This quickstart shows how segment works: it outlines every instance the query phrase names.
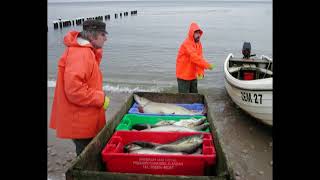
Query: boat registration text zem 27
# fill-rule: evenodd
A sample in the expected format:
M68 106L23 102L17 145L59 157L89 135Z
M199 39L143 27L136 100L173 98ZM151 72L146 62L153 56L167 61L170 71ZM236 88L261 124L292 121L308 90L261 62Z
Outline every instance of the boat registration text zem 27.
M241 91L241 97L242 101L247 102L258 104L262 104L262 94L257 93L253 93L245 91Z

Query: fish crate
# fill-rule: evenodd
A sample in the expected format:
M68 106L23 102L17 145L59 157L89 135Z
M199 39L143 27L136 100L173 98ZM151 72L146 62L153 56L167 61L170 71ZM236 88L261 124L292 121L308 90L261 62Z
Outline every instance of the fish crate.
M171 120L178 121L182 119L188 119L192 118L199 119L204 117L206 116L148 116L133 114L126 114L119 124L116 129L116 131L123 130L127 130L127 131L131 130L132 126L136 124L143 124L147 123L153 125L163 120L165 121L167 120ZM204 132L210 132L208 127L207 129L201 131ZM207 121L208 120L204 121L207 122Z
M213 143L212 137L210 133L188 132L145 132L123 131L117 131L112 137L102 152L102 158L106 165L106 170L111 172L134 173L160 174L173 175L183 175L200 176L204 175L206 167L213 166L216 161L216 152ZM202 153L194 155L192 154L175 155L169 154L131 154L124 152L124 146L129 143L136 141L150 142L155 143L164 144L172 142L184 137L190 136L197 134L203 134Z
M144 97L156 102L173 103L186 104L201 103L208 107L207 119L210 125L210 133L212 137L216 153L216 162L214 166L205 169L205 173L201 176L181 175L164 175L128 173L111 172L107 170L102 158L101 154L103 150L116 130L116 128L127 113L134 103L133 93L127 98L123 104L111 118L107 121L105 126L86 147L80 155L73 159L65 174L67 180L85 180L120 179L125 180L129 179L150 180L183 180L187 179L204 180L224 180L235 179L235 175L231 167L231 163L227 158L223 144L219 139L219 134L214 125L215 118L214 114L210 111L210 104L208 104L206 95L189 93L168 93L146 92L135 92L134 94ZM126 164L122 165L126 167Z
M171 114L157 114L147 113L143 113L139 112L138 105L139 107L138 103L135 102L130 109L128 113L128 114L132 114L147 115L158 115L167 116L193 116L191 115L187 115ZM184 104L186 103L174 103L177 105L185 108L192 111L197 112L202 112L204 109L204 104L200 103Z

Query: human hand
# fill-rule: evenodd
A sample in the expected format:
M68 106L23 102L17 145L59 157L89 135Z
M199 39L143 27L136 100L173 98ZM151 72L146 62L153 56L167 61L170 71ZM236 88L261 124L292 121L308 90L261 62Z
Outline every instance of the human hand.
M214 64L209 64L209 65L208 69L211 70L214 68Z
M200 74L201 75L197 75L197 80L201 80L205 77L204 76Z
M103 106L104 110L107 110L108 106L109 106L110 100L106 95L105 98Z

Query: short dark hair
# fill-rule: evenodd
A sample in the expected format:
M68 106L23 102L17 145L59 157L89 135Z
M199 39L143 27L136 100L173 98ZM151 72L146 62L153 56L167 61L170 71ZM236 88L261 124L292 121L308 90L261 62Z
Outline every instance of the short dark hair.
M94 31L105 32L107 35L108 33L106 30L106 24L100 20L86 20L85 22L84 20L83 27L83 31Z

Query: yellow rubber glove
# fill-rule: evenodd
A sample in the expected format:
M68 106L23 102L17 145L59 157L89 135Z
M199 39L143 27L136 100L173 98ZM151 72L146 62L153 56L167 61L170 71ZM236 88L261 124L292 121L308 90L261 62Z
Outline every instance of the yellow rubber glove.
M210 70L212 70L214 68L214 64L210 64L208 68Z
M108 108L110 100L106 95L105 98L103 106L104 110L106 110Z
M201 80L205 77L204 76L200 74L201 75L197 75L197 79L200 80Z

